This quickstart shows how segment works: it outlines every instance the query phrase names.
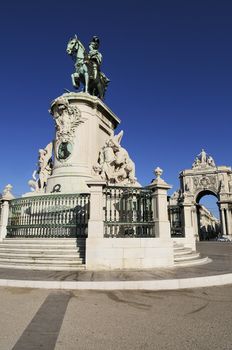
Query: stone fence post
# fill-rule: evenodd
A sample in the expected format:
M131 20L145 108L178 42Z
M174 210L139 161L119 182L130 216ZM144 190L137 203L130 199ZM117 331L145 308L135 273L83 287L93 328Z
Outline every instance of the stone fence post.
M184 243L185 247L191 248L194 252L196 249L196 232L198 235L198 226L197 229L197 233L195 230L195 220L194 216L198 215L197 214L195 210L192 210L196 208L194 208L192 203L186 201L182 204L183 218L184 239Z
M103 196L103 188L106 184L105 181L90 181L87 183L90 189L90 215L88 225L88 238L103 238L104 236L104 229Z
M0 241L2 241L6 236L7 232L7 228L9 213L9 201L13 199L14 199L14 197L11 192L11 191L13 187L9 184L4 188L3 193L1 200L2 204L0 219Z
M88 236L86 240L86 268L91 270L98 269L99 261L102 261L103 249L104 249L103 245L104 237L104 227L103 196L103 188L106 184L105 181L89 181L87 184L90 190L90 215L88 225Z
M162 239L171 239L170 226L170 222L168 218L168 210L167 193L168 189L172 188L172 186L168 185L161 177L161 176L163 172L159 167L157 168L156 168L154 172L156 176L156 178L149 186L153 191L153 213L155 225L155 230L156 236Z

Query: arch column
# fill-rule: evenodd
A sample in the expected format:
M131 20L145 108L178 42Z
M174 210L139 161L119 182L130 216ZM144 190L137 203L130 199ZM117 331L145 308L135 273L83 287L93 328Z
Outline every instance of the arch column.
M196 236L198 241L199 239L199 233L198 220L197 207L195 204L192 208L192 216L193 224L195 238Z
M226 215L227 229L227 233L228 235L232 235L232 223L231 216L231 212L229 208L226 208Z

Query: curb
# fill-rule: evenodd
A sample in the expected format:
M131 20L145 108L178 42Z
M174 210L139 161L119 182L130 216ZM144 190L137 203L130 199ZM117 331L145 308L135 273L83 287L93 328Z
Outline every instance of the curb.
M22 280L16 280L0 279L0 287L9 287L32 288L46 289L81 290L151 290L155 291L160 290L177 290L184 289L208 287L225 285L232 284L232 273L228 273L230 274L226 274L211 276L206 276L193 278L175 279L160 280L130 281L44 281Z

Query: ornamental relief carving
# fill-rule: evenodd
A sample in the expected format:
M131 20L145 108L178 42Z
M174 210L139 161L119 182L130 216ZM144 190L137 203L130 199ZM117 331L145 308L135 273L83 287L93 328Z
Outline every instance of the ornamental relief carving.
M200 180L200 185L205 188L209 186L210 186L210 181L209 177L205 176L203 176Z
M194 176L192 180L193 184L193 192L195 192L202 189L207 189L217 193L219 190L219 185L218 180L216 175L197 175L199 176Z
M217 180L216 176L211 176L210 178L211 184L215 186L216 184L217 186Z
M192 189L192 182L190 177L186 177L184 181L184 191L186 192L190 192Z
M82 118L80 110L74 105L70 104L67 98L63 97L58 97L53 103L50 112L55 122L56 126L56 138L59 143L67 143L72 141L74 137L75 133L76 127L83 123L85 119Z
M197 188L199 185L199 178L198 177L194 177L193 180L194 187Z

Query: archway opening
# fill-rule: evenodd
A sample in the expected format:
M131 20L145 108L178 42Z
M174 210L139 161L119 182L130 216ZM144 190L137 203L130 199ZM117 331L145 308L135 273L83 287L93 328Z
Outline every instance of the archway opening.
M219 236L221 232L221 228L220 215L218 204L218 199L216 194L208 190L204 190L197 195L196 202L197 221L199 240L215 240Z

